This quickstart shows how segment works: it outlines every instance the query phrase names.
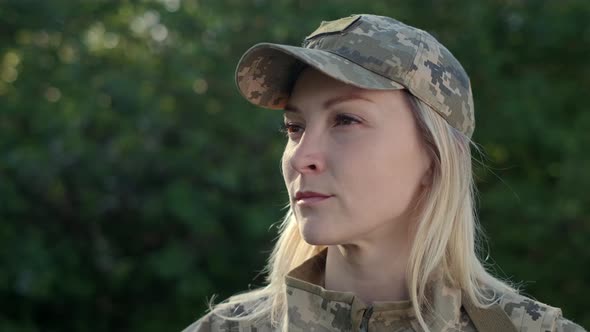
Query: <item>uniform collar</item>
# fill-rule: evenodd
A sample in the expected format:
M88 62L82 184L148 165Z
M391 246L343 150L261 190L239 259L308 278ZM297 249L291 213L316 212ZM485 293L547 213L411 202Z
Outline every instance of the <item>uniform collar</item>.
M376 302L369 306L353 293L327 290L323 287L327 252L326 248L297 267L289 272L285 278L287 295L289 323L289 331L337 331L346 330L358 331L368 308L372 307L372 313L368 321L368 330L380 330L384 328L391 330L405 328L409 330L422 331L416 319L411 302L407 301ZM426 314L424 318L430 329L437 331L450 327L460 325L461 291L445 286L440 278L429 283L427 295L432 305L434 314Z

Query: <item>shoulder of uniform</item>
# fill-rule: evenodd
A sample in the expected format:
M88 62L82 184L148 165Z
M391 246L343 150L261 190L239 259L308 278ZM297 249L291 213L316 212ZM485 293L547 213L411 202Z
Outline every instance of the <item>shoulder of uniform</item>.
M266 331L267 324L270 332L270 323L268 320L254 319L248 319L247 315L251 313L253 308L260 300L232 304L228 305L226 300L216 306L212 310L184 329L182 332L218 332L250 331L250 327L256 327L260 331Z
M209 313L194 322L181 331L183 332L208 332L213 331L211 325L211 313Z
M239 322L230 319L223 316L220 316L218 311L211 311L183 330L182 332L210 332L217 331L224 332L235 331L239 331Z
M500 306L512 321L518 331L529 332L537 331L542 332L580 332L585 330L561 316L562 312L560 308L554 307L532 299L523 295L515 293L505 293L500 297L499 302Z
M587 332L584 328L577 324L565 318L561 317L557 319L556 325L555 332Z

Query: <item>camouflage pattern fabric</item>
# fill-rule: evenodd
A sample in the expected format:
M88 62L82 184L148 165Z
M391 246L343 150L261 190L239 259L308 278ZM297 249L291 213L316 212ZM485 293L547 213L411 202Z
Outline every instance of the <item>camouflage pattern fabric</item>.
M369 307L352 293L331 291L322 287L327 249L326 249L289 273L285 280L288 304L288 330L293 332L314 331L360 331L362 318ZM586 332L583 328L561 316L561 310L516 294L506 294L500 302L500 306L512 322L518 332ZM477 332L475 325L461 304L461 290L446 287L441 281L434 281L429 287L427 295L434 309L424 317L430 330L434 332ZM416 332L423 331L416 320L410 301L399 302L375 302L366 328L370 332L392 331L403 332ZM224 320L210 312L188 327L182 332L269 332L273 330L268 320L255 322L247 320L239 321ZM248 304L236 306L223 314L228 316L235 315L248 311Z
M265 108L274 109L282 109L286 104L295 81L304 67L310 66L342 82L365 89L406 89L430 106L452 126L471 138L475 125L473 99L469 77L459 62L446 48L427 32L407 25L389 17L362 14L323 23L304 40L303 47L266 43L261 43L253 46L242 57L236 69L236 83L241 94L252 103Z

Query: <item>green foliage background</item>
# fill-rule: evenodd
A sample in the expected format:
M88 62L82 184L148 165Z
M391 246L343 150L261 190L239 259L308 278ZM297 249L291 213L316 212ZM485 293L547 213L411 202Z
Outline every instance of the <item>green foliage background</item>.
M0 304L0 331L179 331L204 313L206 298L216 292L221 298L262 283L261 271L276 233L271 225L282 217L287 199L278 165L284 139L278 132L280 112L258 110L240 97L234 85L233 72L240 55L255 42L268 41L298 45L320 22L356 13L376 13L391 16L431 32L455 54L471 76L475 98L477 125L474 138L487 152L489 169L478 167L477 180L480 191L479 214L489 239L490 263L497 263L499 274L514 281L524 281L526 292L549 304L562 307L566 316L590 327L590 311L588 307L590 271L590 200L587 189L590 185L590 114L587 104L590 80L590 0L516 0L312 1L308 0L10 1L0 1Z

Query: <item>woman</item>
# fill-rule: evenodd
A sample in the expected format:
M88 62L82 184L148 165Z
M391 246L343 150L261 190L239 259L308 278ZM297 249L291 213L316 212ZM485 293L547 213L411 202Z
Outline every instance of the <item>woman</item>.
M262 108L283 109L287 142L282 159L282 171L290 200L290 208L283 221L280 235L267 265L268 283L265 287L234 296L220 304L184 331L579 331L584 331L581 327L563 318L560 310L519 295L515 289L489 274L476 255L477 226L474 213L470 143L475 124L471 89L468 75L448 50L429 34L390 18L371 15L355 15L322 24L305 39L303 47L263 43L254 46L244 54L237 68L237 85L246 99Z

